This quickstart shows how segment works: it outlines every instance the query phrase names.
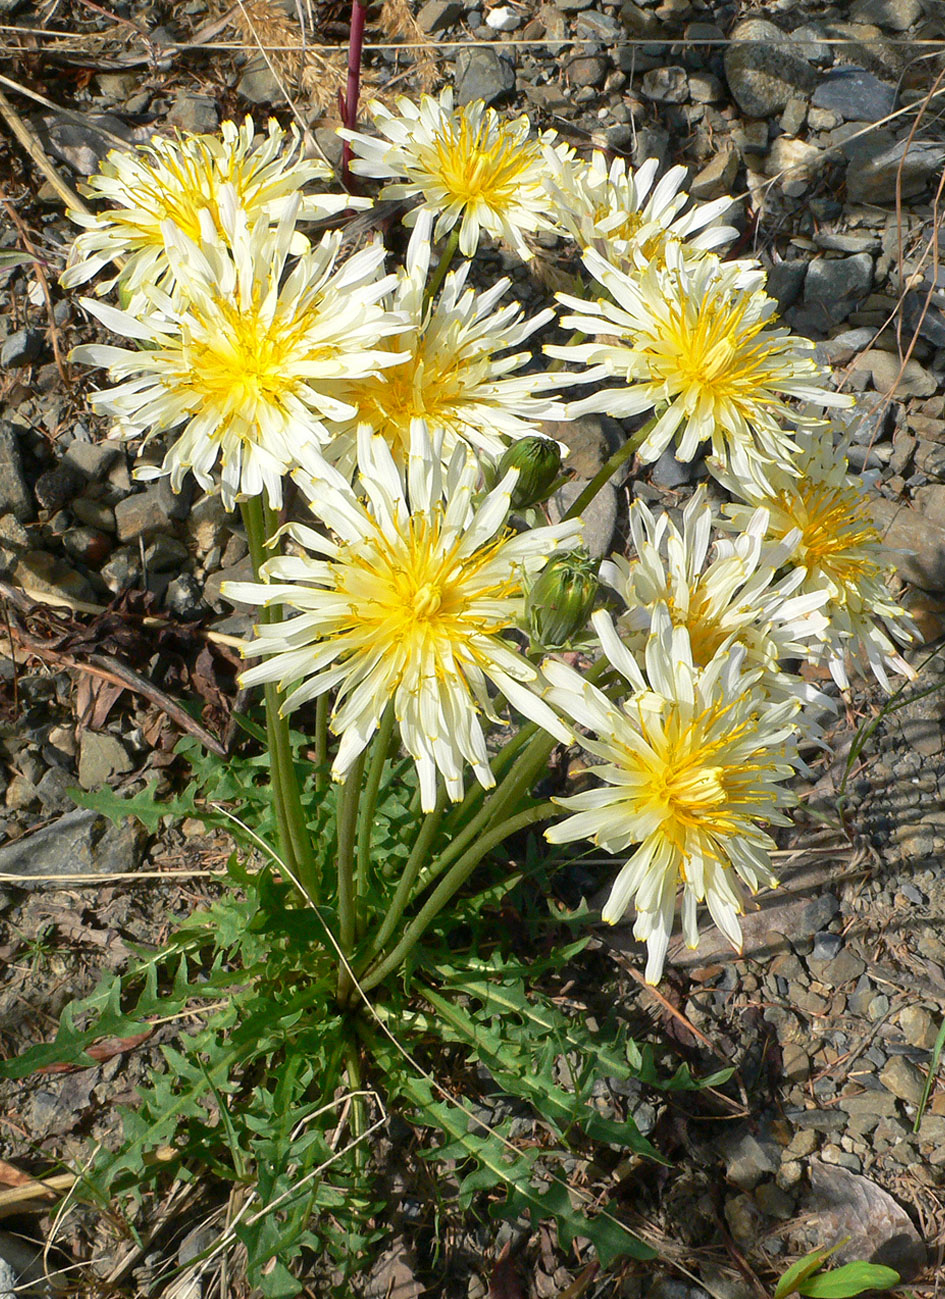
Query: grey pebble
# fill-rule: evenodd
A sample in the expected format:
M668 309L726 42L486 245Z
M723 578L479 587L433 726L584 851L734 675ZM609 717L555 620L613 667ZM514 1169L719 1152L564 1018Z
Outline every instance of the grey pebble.
M8 336L0 347L0 368L5 369L21 368L32 364L42 353L44 342L42 331L30 329L19 329Z
M874 139L874 147L847 167L847 190L850 201L856 203L893 204L896 200L898 184L902 198L911 198L923 193L945 160L945 147L939 144L925 141L894 141L884 148L879 148Z
M794 260L784 260L777 263L768 270L765 291L777 301L779 310L783 312L797 300L803 288L808 268L808 261L799 258Z
M618 506L617 491L612 482L606 482L582 514L584 525L583 544L593 557L602 557L609 553L616 526ZM587 480L577 478L567 483L552 496L549 502L549 514L553 522L557 523L587 485Z
M433 34L453 26L461 17L464 11L462 3L458 0L427 0L417 14L417 21L423 31L429 34Z
M95 790L104 787L116 776L126 774L133 770L135 765L126 748L118 738L106 732L98 732L85 729L80 736L78 763L78 782L84 790Z
M826 931L822 931L814 936L814 943L811 955L815 960L830 961L839 953L843 946L843 940L841 935Z
M211 133L217 130L219 123L219 115L216 104L209 96L185 93L178 95L167 116L167 121L182 131L194 133Z
M34 515L33 496L25 477L21 451L21 438L17 427L3 419L0 423L0 516L11 514L19 522L28 522Z
M34 487L34 494L38 505L43 509L55 511L72 502L84 484L84 476L64 460L39 476Z
M924 1078L918 1069L903 1056L891 1056L880 1072L880 1080L889 1092L905 1102L916 1106L920 1103L924 1085Z
M169 582L164 599L164 607L171 613L185 621L196 621L210 612L210 607L203 598L203 585L191 574L183 574Z
M100 575L109 591L118 594L137 583L141 575L141 568L138 547L124 546L116 550L101 568Z
M0 874L17 875L17 887L30 888L32 876L62 876L65 881L71 875L91 873L120 874L136 869L142 858L146 837L143 827L131 818L115 826L99 814L84 808L63 815L54 823L0 848Z
M120 541L124 542L135 541L138 537L154 532L171 530L171 516L165 494L160 490L160 486L153 486L142 492L135 493L118 502L114 508L117 534Z
M260 55L248 61L237 85L237 93L250 102L259 105L280 104L284 99L284 93L276 77L267 62Z
M847 318L869 293L873 282L874 266L872 257L865 252L853 256L833 259L819 258L810 263L804 284L804 305L816 316L821 315L825 322L836 324Z
M811 98L811 103L814 107L832 111L846 121L875 122L886 117L896 108L896 89L861 67L849 66L840 66L830 69L816 87Z
M464 105L480 99L489 105L510 95L515 89L516 75L514 66L510 60L487 48L475 48L459 52L455 62L455 102L459 105Z
M677 65L652 69L644 74L642 81L642 93L648 99L655 102L671 104L683 104L689 99L689 90L688 77L685 69Z
M611 66L607 55L581 53L569 60L565 66L565 73L568 85L573 89L578 90L589 88L595 89L603 85Z
M675 489L694 482L704 474L704 464L701 460L688 462L677 460L672 447L668 447L649 467L650 481L658 487L669 490Z
M588 9L578 15L575 25L575 36L580 39L597 39L609 44L614 44L620 39L624 31L617 19L610 15L601 12L595 9Z
M764 18L748 18L737 24L731 33L731 41L726 47L724 58L725 74L731 91L739 106L748 117L763 118L779 112L799 93L810 93L817 82L817 75L803 54L804 46L795 46L787 33Z
M845 365L860 352L869 347L875 337L875 330L867 327L860 327L846 330L817 344L816 357L821 364L836 366ZM862 440L854 433L855 440Z
M937 348L945 348L945 313L928 294L928 286L924 286L920 289L910 289L904 296L902 306L903 325L910 335L918 330L920 336Z

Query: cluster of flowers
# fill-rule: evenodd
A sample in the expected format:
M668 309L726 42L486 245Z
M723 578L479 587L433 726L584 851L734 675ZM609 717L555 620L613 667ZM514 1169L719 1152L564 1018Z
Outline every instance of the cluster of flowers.
M788 665L825 664L843 688L850 659L865 660L885 687L888 671L910 673L893 640L909 641L909 621L885 588L888 559L825 409L849 407L814 361L811 344L778 324L758 263L719 258L735 231L718 223L730 200L695 206L681 190L683 170L581 160L551 133L534 138L526 119L506 121L480 103L455 109L450 93L372 110L376 135L346 132L356 174L381 180L380 197L410 200L405 261L387 274L381 238L346 256L339 229L312 241L302 228L368 202L326 190L332 174L273 123L261 140L249 121L216 137L157 138L136 154L111 154L90 189L112 206L82 221L62 283L80 286L111 264L119 270L84 306L110 330L138 346L82 345L73 355L120 381L90 399L123 438L175 433L162 462L140 472L219 489L227 508L259 494L276 510L290 476L307 499L317 525L287 524L294 548L264 564L261 582L230 584L232 599L283 610L245 649L262 660L241 679L286 688L285 710L331 692L335 779L344 780L392 701L401 742L418 767L424 811L434 807L441 781L450 800L463 796L466 765L485 788L494 783L482 724L504 722L502 700L565 743L577 742L597 758L598 787L558 800L570 814L545 832L554 843L585 838L626 859L603 912L611 923L635 906L635 935L648 943L647 980L660 978L680 889L684 940L696 945L698 902L737 947L745 893L773 883L768 826L784 823L800 742L815 734L815 692ZM617 598L592 614L579 519L512 526L545 422L597 411L621 418L650 415L637 454L648 464L670 447L685 462L709 448L708 469L733 499L716 518L704 486L690 499L680 527L636 501L629 510L634 556L605 561L598 576ZM470 262L485 234L530 257L529 237L543 231L577 242L588 277L583 295L558 294L576 341L543 349L555 364L537 369L527 341L556 315L500 305L508 279L480 292L467 285ZM553 652L576 635L612 668L593 683ZM520 629L532 630L532 653L523 653ZM117 283L121 308L101 301Z

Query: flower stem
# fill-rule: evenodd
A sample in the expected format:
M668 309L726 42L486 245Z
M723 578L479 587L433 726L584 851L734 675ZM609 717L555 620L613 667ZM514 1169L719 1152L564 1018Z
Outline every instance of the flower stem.
M374 738L367 778L360 802L358 826L356 888L357 896L362 899L367 893L371 867L371 842L378 794L384 767L390 748L394 719L393 705L391 701L386 707Z
M490 764L494 777L498 781L520 750L527 743L537 734L540 728L534 723L527 723L520 728L516 735L509 739ZM470 786L462 802L452 808L446 818L445 828L449 833L455 826L460 825L477 809L484 799L488 791L477 782L473 782Z
M328 694L323 692L316 701L316 710L314 744L316 773L315 780L315 788L318 793L324 793L328 786L328 774L326 769L328 762L328 725L330 708Z
M344 125L353 131L357 125L360 79L367 6L360 0L352 0L347 67L347 81L343 109ZM352 154L350 143L345 140L342 156L342 183L347 192L351 193L351 181L350 162Z
M507 811L522 794L528 791L546 765L549 757L558 741L543 731L539 731L522 753L518 757L508 775L487 798L479 811L451 841L437 859L427 880L440 873L482 835L490 833L489 826L505 815Z
M372 968L368 970L360 981L363 990L368 991L377 985L398 968L432 922L469 877L488 852L515 833L537 822L548 819L558 810L552 802L543 802L535 805L506 820L478 838L477 842L458 859L427 900L415 918L411 921L397 945Z
M291 749L288 723L281 713L283 696L277 683L271 682L264 685L267 742L270 756L273 803L280 848L288 866L299 880L304 890L311 895L316 883L316 870ZM260 569L267 556L274 528L274 516L258 495L240 503L255 576L260 581ZM259 609L260 623L268 625L280 621L282 611L277 605Z
M563 516L562 522L579 516L595 497L603 486L631 456L635 454L639 447L655 426L658 417L654 416L628 439L606 462L578 496Z
M351 1096L351 1128L352 1138L359 1143L354 1146L355 1163L359 1169L363 1168L365 1163L363 1146L358 1140L366 1129L364 1097L362 1093L362 1077L360 1051L357 1040L351 1038L346 1043L345 1049L347 1081Z
M434 873L439 874L481 834L488 832L489 824L506 815L515 802L530 790L546 766L551 753L558 741L536 725L529 724L521 730L527 734L527 743L522 747L508 773L497 785L476 815L455 835L451 835L450 842L434 863ZM595 683L610 670L610 662L602 657L585 673L585 680Z
M354 875L355 848L360 796L366 752L362 752L349 769L342 785L337 814L337 878L339 946L344 957L349 958L354 945L357 926L356 916L357 908ZM339 961L338 984L338 1002L344 1006L352 987L350 974L344 963Z
M427 859L431 845L441 822L446 801L445 786L441 783L438 789L436 807L425 816L379 931L372 940L362 964L366 964L380 952L393 935L410 901L413 889L420 872Z
M460 229L457 224L450 232L446 245L441 255L437 266L427 284L424 294L424 311L432 303L444 280L459 246Z

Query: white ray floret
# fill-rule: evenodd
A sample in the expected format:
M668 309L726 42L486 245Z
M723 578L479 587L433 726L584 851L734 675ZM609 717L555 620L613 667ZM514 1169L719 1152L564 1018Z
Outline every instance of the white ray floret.
M747 666L763 670L758 684L774 697L814 695L813 689L783 668L788 659L806 658L828 623L820 610L829 597L825 588L799 591L804 575L796 570L784 575L782 570L799 536L793 532L776 542L766 540L768 512L760 508L747 516L737 536L712 542L714 516L703 486L698 488L684 509L680 531L665 512L655 517L643 501L635 501L630 508L630 531L636 558L615 555L601 565L600 578L617 592L627 607L616 622L621 635L633 651L642 652L651 632L654 609L665 605L674 626L686 627L694 665L704 668L727 642L744 645Z
M85 186L86 197L111 205L97 213L71 211L72 220L84 228L73 244L61 283L69 289L87 282L117 258L126 261L119 278L131 293L148 281L165 282L170 273L163 226L169 220L194 242L200 239L204 212L223 234L220 205L223 189L231 186L252 224L262 216L275 226L292 203L297 203L298 220L319 220L351 207L369 207L369 201L344 194L314 193L308 188L313 182L331 182L333 172L321 159L303 159L297 130L286 132L270 119L266 136L257 135L250 116L240 125L224 121L219 133L167 138L155 135L148 143L133 151L112 150ZM308 241L297 233L292 251L303 252ZM98 286L104 293L115 280Z
M724 506L728 529L742 532L748 519L759 507L767 511L766 537L771 540L790 543L785 563L800 575L797 594L825 591L828 596L821 609L827 623L807 651L809 661L826 666L841 689L849 688L847 660L869 668L886 691L892 691L889 671L914 679L916 672L897 649L917 639L917 629L903 608L891 595L887 583L894 573L894 552L884 544L872 518L870 498L850 469L842 446L835 446L829 428L802 436L796 474L772 473L769 492L748 487L729 474L719 473L720 480L746 503Z
M718 224L719 218L731 207L733 200L728 196L688 207L689 197L681 188L687 172L683 166L672 167L657 181L659 162L651 157L636 169L618 157L608 164L604 154L595 151L589 161L561 155L549 149L546 156L549 167L546 185L555 202L555 215L558 223L582 249L593 248L619 269L631 273L665 261L667 244L676 243L683 257L694 258L731 242L738 235L736 228Z
M219 464L224 504L265 491L273 507L281 504L283 475L301 465L315 472L335 421L351 419L356 411L329 391L339 377L358 378L401 360L380 342L403 327L400 319L380 305L395 281L380 274L385 250L376 244L340 263L340 234L325 236L317 247L288 263L297 206L294 201L275 230L264 217L250 227L232 189L221 191L222 238L206 213L201 218L201 240L194 242L169 221L163 227L176 284L173 296L149 285L126 312L86 298L82 303L110 329L147 345L140 351L96 344L77 347L71 355L78 361L106 368L118 386L92 395L92 407L115 418L117 433L130 437L180 430L159 468L139 470L140 477L168 476L177 491L188 469L204 489L211 487Z
M709 253L695 263L687 263L675 246L668 246L665 267L652 266L632 276L618 270L591 248L584 255L585 266L611 296L590 301L562 294L557 296L576 313L563 318L563 326L600 338L592 342L545 347L549 356L590 366L583 374L570 376L582 382L618 382L568 405L572 417L599 410L622 419L654 410L654 423L638 450L643 462L653 462L675 441L674 453L680 461L690 462L706 442L732 475L764 487L770 467L789 467L797 445L780 421L796 425L811 419L791 402L799 400L818 406L849 406L853 400L826 387L827 374L811 357L814 344L773 323L777 304L763 292L764 274L741 263L725 264Z
M369 107L379 137L341 129L357 156L350 165L357 174L386 180L379 195L383 199L420 198L421 202L406 219L410 223L422 209L436 215L435 238L439 238L459 224L459 249L468 258L475 252L482 233L508 242L524 261L532 255L523 236L553 227L549 214L551 202L543 184L547 168L544 149L556 147L554 132L532 139L527 116L509 122L479 101L454 108L452 89L447 88L436 98L424 94L418 105L404 96L396 100L396 113L376 102Z
M478 502L479 467L462 445L444 469L441 451L422 436L415 437L405 470L397 466L384 439L359 433L359 485L367 499L359 500L345 478L329 467L318 482L297 477L329 535L291 524L286 531L310 554L271 560L263 568L269 584L227 583L228 598L262 606L276 604L298 615L260 628L246 652L267 657L241 676L245 686L271 681L294 686L285 701L286 712L328 691L335 692L330 728L340 739L332 776L341 781L372 737L388 704L392 704L402 743L417 765L424 811L435 805L438 771L452 800L462 797L466 764L484 788L494 784L480 718L497 719L489 695L489 682L516 709L566 742L572 733L540 697L545 685L539 673L505 634L523 619L523 583L558 549L578 545L582 526L575 520L514 535L504 527L517 471L512 471Z
M358 412L334 440L325 455L342 468L351 467L355 458L357 426L365 426L385 439L399 464L405 462L414 432L421 426L429 436L442 434L443 454L448 461L458 441L492 460L500 458L509 442L541 432L542 421L564 419L564 404L548 391L560 385L561 377L542 371L520 372L531 357L530 350L515 351L555 315L550 307L527 320L517 305L496 306L512 282L504 278L482 293L466 287L470 262L447 274L436 303L429 303L426 293L430 266L432 213L424 212L419 216L409 244L406 263L387 302L391 310L405 320L406 328L386 343L402 362L365 378L336 385L335 394Z
M758 669L746 670L744 646L724 647L701 669L693 662L686 628L674 627L664 605L653 613L653 629L643 657L644 672L621 640L606 612L592 617L607 659L627 678L633 693L617 705L572 669L557 661L542 665L551 686L547 698L572 721L597 736L580 741L603 764L592 769L603 785L557 801L573 815L544 832L554 844L586 838L615 855L635 846L619 872L603 911L603 920L615 924L631 906L635 908L634 936L647 944L646 981L656 984L662 973L680 890L683 936L690 949L698 945L697 908L704 900L712 919L738 951L741 946L740 916L746 893L776 883L769 856L774 843L764 826L788 823L783 810L795 800L782 783L793 774L796 699L774 703L756 688Z

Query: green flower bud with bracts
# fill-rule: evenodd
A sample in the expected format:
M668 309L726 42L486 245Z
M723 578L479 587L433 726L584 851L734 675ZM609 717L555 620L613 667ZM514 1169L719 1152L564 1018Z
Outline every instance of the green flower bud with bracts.
M545 499L549 494L561 470L562 454L560 445L552 439L540 436L526 436L514 442L503 454L498 464L497 481L501 480L511 468L519 469L519 476L511 496L512 509L524 509Z
M597 561L583 549L567 554L553 557L531 585L526 595L525 610L527 628L533 646L545 650L555 650L568 645L586 626L598 593Z

